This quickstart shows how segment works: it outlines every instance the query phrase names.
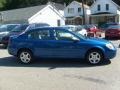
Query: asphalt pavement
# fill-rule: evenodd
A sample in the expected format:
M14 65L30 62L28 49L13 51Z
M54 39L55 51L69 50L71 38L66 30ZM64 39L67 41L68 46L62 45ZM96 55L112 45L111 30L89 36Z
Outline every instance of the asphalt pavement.
M4 48L0 47L0 90L120 90L120 48L118 47L120 43L120 41L118 40L116 41L111 41L116 47L118 50L117 52L117 56L109 62L106 62L101 65L96 66L92 66L85 63L86 62L81 62L78 60L69 60L71 59L63 60L48 59L39 60L35 60L37 61L32 64L28 65L21 64L15 57L9 55L6 49L2 49Z

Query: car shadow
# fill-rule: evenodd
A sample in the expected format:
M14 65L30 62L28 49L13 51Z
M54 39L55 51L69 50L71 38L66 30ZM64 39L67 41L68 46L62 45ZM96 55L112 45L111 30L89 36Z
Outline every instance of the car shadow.
M38 67L42 68L46 68L44 67L49 68L49 70L55 69L58 68L81 68L92 67L96 67L100 66L109 65L111 62L109 60L104 62L105 63L103 63L99 65L91 65L86 63L85 60L71 59L36 59L35 62L32 63L28 65L20 63L17 59L16 57L11 57L13 56L10 57L0 58L0 67L36 67L40 68Z

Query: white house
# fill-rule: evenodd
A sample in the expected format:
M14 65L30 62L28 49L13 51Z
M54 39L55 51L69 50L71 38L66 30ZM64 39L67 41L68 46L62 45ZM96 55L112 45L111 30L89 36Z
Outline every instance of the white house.
M77 24L78 25L83 23L83 12L82 3L75 1L74 1L68 5L64 10L64 15L66 19L66 24ZM89 6L85 5L84 4L85 13L86 23L89 23L89 18L90 10Z
M59 4L55 3L47 3L49 4L37 6L24 8L12 10L4 11L0 12L0 17L1 23L46 23L52 26L58 26L63 25L65 24L64 11L63 12L64 8L64 5Z
M28 22L31 23L47 23L52 26L58 26L65 25L65 20L63 15L56 9L54 9L56 8L51 6L51 5L49 5L47 6L28 19Z
M90 23L95 24L100 24L108 22L116 22L120 23L120 8L116 3L111 0L96 0L92 5L90 8L91 12L90 19Z

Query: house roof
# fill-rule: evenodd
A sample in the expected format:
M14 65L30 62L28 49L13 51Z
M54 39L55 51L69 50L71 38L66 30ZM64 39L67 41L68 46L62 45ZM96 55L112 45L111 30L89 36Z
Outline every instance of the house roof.
M70 6L71 4L76 3L80 5L81 7L82 5L83 4L77 1L72 1L66 8ZM84 4L84 7L88 9L90 8L88 5Z
M118 10L120 10L120 6L112 0L113 4L117 6Z
M55 9L59 10L63 10L64 9L64 5L63 5L56 3L49 3L45 5L42 5L30 7L18 9L10 10L0 12L2 14L3 18L4 19L8 21L12 19L13 20L17 20L15 19L20 20L22 19L25 20L31 17L38 12L44 8L48 5L50 5L54 7L55 7Z
M17 9L13 10L3 11L1 12L3 17L3 18L8 20L12 18L13 20L20 19L26 19L32 16L39 11L45 7L47 5L43 5L39 6L32 7Z
M120 10L120 6L112 0L110 0L118 9L119 10ZM91 6L92 8L94 6L97 1L98 1L100 0L96 0Z
M65 6L64 8L64 5L58 3L54 3L51 5L53 5L59 10L64 10Z
M72 1L80 4L80 6L82 6L82 3L81 3L77 1ZM88 5L84 4L85 9L86 8L90 8Z

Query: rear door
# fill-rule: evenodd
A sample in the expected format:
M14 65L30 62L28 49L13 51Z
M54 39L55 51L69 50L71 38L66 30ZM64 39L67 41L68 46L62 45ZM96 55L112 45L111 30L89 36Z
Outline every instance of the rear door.
M50 29L39 29L41 30L36 30L29 33L28 36L30 43L32 43L32 45L34 48L34 55L38 57L51 57L53 55L52 52L52 48L53 48L51 43L53 42L52 33L51 34L52 30Z

